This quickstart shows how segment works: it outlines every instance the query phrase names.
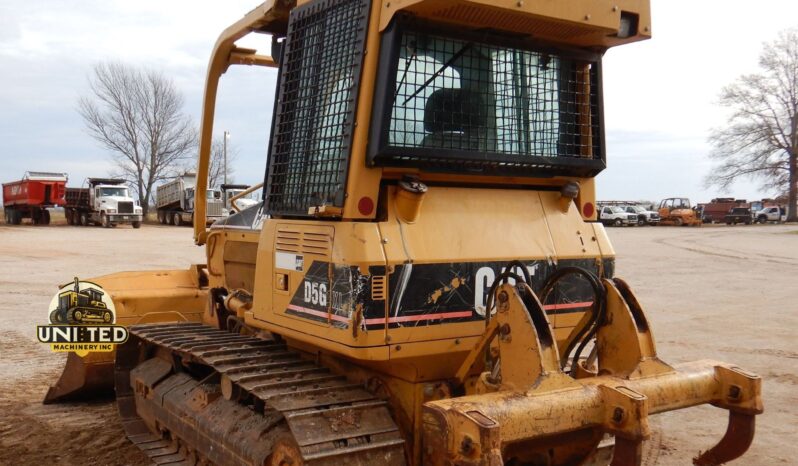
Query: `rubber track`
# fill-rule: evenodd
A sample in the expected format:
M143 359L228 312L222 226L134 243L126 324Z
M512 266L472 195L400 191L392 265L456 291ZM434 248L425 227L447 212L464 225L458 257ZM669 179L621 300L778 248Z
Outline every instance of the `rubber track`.
M265 412L281 414L307 465L373 464L378 461L382 466L405 465L404 441L384 402L357 384L350 383L344 376L333 374L326 368L301 357L298 352L288 349L284 344L231 333L195 323L135 325L130 327L131 340L168 349L182 361L208 366L231 382L235 399L262 406ZM168 441L151 433L136 411L134 394L130 386L130 368L138 358L139 348L129 343L118 349L116 381L119 411L126 434L157 465L193 465L201 461L175 441Z

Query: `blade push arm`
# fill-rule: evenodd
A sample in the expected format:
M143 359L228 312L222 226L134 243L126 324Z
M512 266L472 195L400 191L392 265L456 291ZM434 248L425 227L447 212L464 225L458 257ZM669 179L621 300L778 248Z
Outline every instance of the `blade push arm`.
M560 369L559 356L543 306L528 286L501 285L496 291L497 308L488 333L497 340L492 344L498 347L497 370L485 372L476 382L477 394L425 403L423 410L425 464L504 464L503 453L508 445L544 439L553 444L567 443L578 432L591 431L595 439L607 433L616 437L612 466L640 466L642 442L650 436L648 415L710 403L730 412L727 433L715 447L699 455L693 462L698 465L721 464L743 455L753 439L755 416L762 413L761 378L732 365L713 361L700 361L671 366L658 359L650 329L640 306L624 281L603 279L607 295L607 317L597 334L598 368L573 379ZM476 351L483 351L486 345L477 346Z

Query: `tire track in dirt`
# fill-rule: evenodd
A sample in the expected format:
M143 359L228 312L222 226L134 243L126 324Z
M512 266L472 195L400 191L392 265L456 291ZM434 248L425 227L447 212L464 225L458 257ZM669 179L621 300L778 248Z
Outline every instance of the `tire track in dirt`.
M0 409L4 414L0 420L0 464L19 464L24 457L24 464L35 464L82 465L91 464L114 465L144 465L149 463L127 439L118 422L113 421L117 414L113 401L80 405L45 406L34 402L23 402L0 399Z
M744 353L746 354L751 353L777 357L784 358L794 359L798 359L798 352L765 348L763 349L745 349L730 347L723 347L718 350L735 353Z
M83 465L87 464L120 465L143 465L148 463L134 446L128 442L118 421L114 400L75 404L42 405L42 400L50 383L58 379L63 359L54 359L53 354L41 350L43 346L17 331L1 330L0 335L0 352L3 356L0 383L0 446L0 465L20 464L21 458L27 464Z
M798 266L798 260L787 259L782 256L776 256L760 253L744 254L734 254L730 251L717 246L713 246L721 251L712 251L699 247L702 245L696 240L717 237L721 235L709 235L703 236L693 235L679 237L677 243L671 238L659 238L654 240L655 243L674 248L707 256L711 256L720 257L737 261L753 261L761 263L780 264L787 265ZM693 246L688 246L682 243L688 243Z

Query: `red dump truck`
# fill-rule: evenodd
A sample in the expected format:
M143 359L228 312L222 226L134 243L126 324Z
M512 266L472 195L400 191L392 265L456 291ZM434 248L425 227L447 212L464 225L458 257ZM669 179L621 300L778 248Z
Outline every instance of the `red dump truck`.
M7 224L19 225L26 218L30 218L34 224L41 224L46 225L50 223L50 212L46 209L65 205L65 193L68 176L64 173L34 172L30 171L25 173L21 180L3 184L3 203L5 222Z
M704 223L721 223L725 222L725 216L734 208L743 208L750 207L749 203L745 199L725 198L716 198L711 200L711 202L699 206L702 213L702 219Z

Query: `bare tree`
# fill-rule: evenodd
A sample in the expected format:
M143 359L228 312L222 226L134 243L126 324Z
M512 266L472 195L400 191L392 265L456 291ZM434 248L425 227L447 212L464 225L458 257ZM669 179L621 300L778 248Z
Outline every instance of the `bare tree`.
M119 63L100 63L95 66L89 81L91 95L79 98L78 108L90 135L106 148L112 151L118 173L132 185L146 214L155 184L173 175L180 161L193 154L197 139L196 129L190 118L182 113L184 99L172 81L159 72L151 70L144 70Z
M707 178L707 184L727 188L737 179L747 177L760 180L764 188L787 194L788 202L788 221L798 221L796 209L796 192L798 188L798 134L798 29L794 28L781 32L775 41L765 44L759 59L760 73L742 75L737 81L723 89L720 98L720 104L732 110L727 126L714 130L709 139L715 147L711 156L721 162Z
M225 172L224 153L225 149L223 139L218 138L214 138L212 142L211 151L211 158L209 168L209 181L208 186L212 188L217 188L224 182L225 176ZM227 155L227 183L233 183L232 175L234 172L234 164L238 157L238 150L228 140L226 149Z

